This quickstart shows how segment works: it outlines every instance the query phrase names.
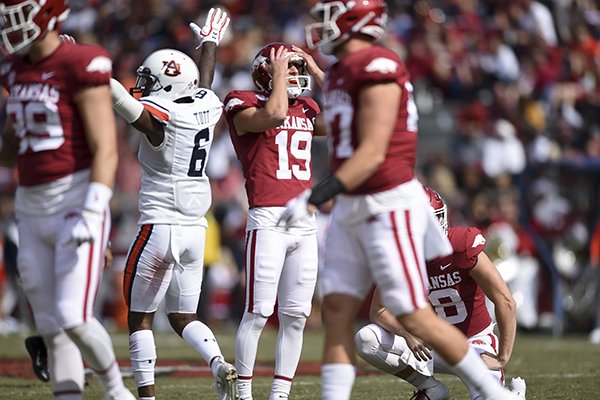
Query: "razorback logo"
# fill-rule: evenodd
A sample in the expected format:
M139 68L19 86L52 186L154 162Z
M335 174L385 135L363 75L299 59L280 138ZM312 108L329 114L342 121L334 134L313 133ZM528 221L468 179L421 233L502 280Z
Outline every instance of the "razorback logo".
M163 66L164 74L168 76L174 77L180 75L181 73L181 65L172 60L168 61L163 61Z
M474 248L475 248L486 243L486 241L482 234L477 234L475 238L471 247Z
M86 67L86 72L91 73L95 72L104 73L110 73L112 70L112 62L109 57L103 56L95 56Z

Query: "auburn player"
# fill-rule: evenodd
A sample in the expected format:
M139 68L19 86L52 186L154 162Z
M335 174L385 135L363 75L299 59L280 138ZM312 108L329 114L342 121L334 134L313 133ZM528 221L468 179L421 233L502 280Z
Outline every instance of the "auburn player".
M310 9L317 22L306 26L308 46L334 56L338 60L326 72L324 84L324 118L328 129L333 174L313 188L310 196L299 197L290 203L281 221L288 224L336 197L327 237L327 247L321 280L324 297L322 312L325 330L325 345L321 377L323 399L349 399L355 376L354 321L363 299L374 281L379 286L383 302L410 332L432 345L461 377L469 379L489 397L500 398L505 391L498 381L482 371L485 365L474 351L469 351L464 335L457 329L436 316L428 305L426 280L425 259L450 254L451 246L431 212L424 191L414 174L417 142L417 112L406 67L396 53L374 43L383 36L387 15L387 6L383 0L341 1L319 1Z
M0 47L6 56L0 66L0 82L9 93L0 161L7 166L18 165L19 179L15 202L19 237L18 266L23 288L31 305L36 326L48 348L50 381L54 397L58 399L81 399L84 385L84 368L82 358L97 374L107 399L131 399L135 398L124 385L109 335L93 315L93 305L97 288L101 278L103 258L110 228L109 202L111 198L117 162L115 122L110 102L109 81L112 69L112 61L105 50L97 46L62 44L57 31L69 12L66 0L8 0L0 3L0 16L3 22L0 31Z
M490 373L499 381L504 383L503 369L511 357L516 334L516 304L508 287L493 264L483 251L486 241L481 232L473 227L448 227L446 206L439 194L430 187L424 187L435 213L447 234L454 250L451 255L426 262L428 276L429 300L439 316L454 325L464 333L469 343L487 364ZM406 380L418 388L416 399L440 400L449 398L447 386L431 376L433 372L452 373L452 369L440 357L436 357L421 340L409 334L383 305L377 289L371 305L370 318L373 323L362 328L355 336L357 351L362 358L377 368ZM525 382L520 378L514 378L510 388L525 398ZM486 304L486 295L493 304L498 336L494 331L494 323ZM470 388L471 399L480 399L481 395L476 389Z
M126 263L123 288L128 310L129 342L131 364L139 396L144 399L155 399L154 372L157 357L152 329L153 318L161 302L165 300L165 310L172 328L209 364L216 381L219 400L236 399L236 372L233 366L225 361L215 337L210 328L197 319L196 313L203 276L203 262L207 223L205 215L211 204L210 184L205 169L216 125L222 115L222 104L214 92L210 90L216 60L215 51L229 23L229 17L219 9L210 9L203 28L190 24L199 37L201 49L200 71L193 60L184 53L171 49L158 50L149 55L137 70L137 80L132 92L142 95L139 101L129 94L119 82L111 79L111 91L115 110L128 122L143 134L138 153L138 158L142 168L142 179L139 201L140 218L138 232L130 247Z
M301 352L304 326L311 309L311 302L317 278L317 255L316 220L314 215L308 215L296 221L287 231L276 225L288 200L306 192L311 185L311 144L315 130L315 121L320 109L315 101L300 94L310 88L311 80L306 61L286 43L271 43L262 48L253 59L252 75L257 91L233 91L226 96L225 111L231 137L237 156L242 165L249 207L246 231L246 306L236 337L236 367L239 374L238 387L241 399L252 399L251 388L253 372L260 335L277 302L280 328L276 346L275 372L269 399L288 398Z

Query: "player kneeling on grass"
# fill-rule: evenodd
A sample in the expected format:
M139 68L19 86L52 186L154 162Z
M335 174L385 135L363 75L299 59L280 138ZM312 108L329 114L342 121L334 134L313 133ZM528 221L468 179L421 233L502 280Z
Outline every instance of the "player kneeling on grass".
M438 193L429 187L424 187L435 213L447 234L453 248L453 255L428 261L426 265L430 288L429 300L438 315L461 330L467 337L470 345L476 349L495 377L503 383L504 377L503 369L509 361L513 348L516 332L515 302L507 286L493 264L483 251L486 241L478 228L448 227L446 206ZM355 338L357 352L366 361L377 368L407 381L418 389L412 399L423 400L442 400L449 399L448 387L431 375L434 373L451 373L446 363L417 338L409 334L392 314L382 305L378 290L376 290L371 304L370 317L372 323L360 329ZM514 378L510 386L511 391L525 399L525 381L521 378ZM494 324L485 302L486 295L495 306L498 335L494 332ZM482 399L481 394L469 387L471 399Z

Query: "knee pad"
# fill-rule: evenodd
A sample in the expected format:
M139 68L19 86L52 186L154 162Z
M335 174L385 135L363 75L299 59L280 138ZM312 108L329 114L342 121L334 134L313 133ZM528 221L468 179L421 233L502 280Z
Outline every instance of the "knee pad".
M354 339L356 351L361 358L363 358L368 355L376 354L379 347L380 340L375 332L367 325L359 330L356 334Z

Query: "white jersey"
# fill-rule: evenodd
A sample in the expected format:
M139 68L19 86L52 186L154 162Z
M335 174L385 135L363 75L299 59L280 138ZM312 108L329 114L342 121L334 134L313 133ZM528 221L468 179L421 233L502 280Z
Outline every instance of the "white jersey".
M141 141L138 156L142 169L142 180L139 199L140 224L153 224L206 225L205 214L211 205L211 194L209 180L205 173L206 164L214 133L214 128L223 113L223 105L212 90L201 89L190 103L177 102L154 96L143 97L140 101L153 116L164 124L165 138L158 147L153 146L145 136Z

